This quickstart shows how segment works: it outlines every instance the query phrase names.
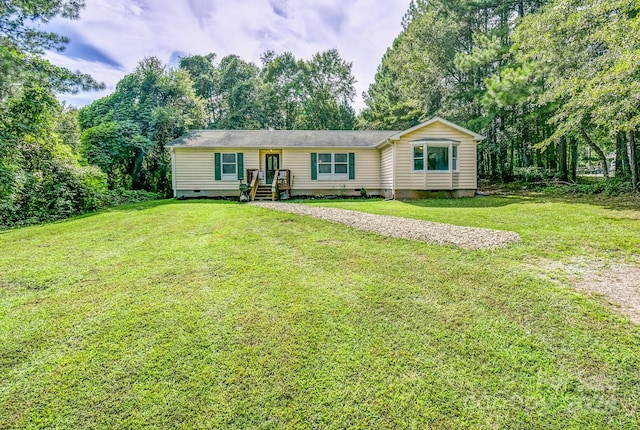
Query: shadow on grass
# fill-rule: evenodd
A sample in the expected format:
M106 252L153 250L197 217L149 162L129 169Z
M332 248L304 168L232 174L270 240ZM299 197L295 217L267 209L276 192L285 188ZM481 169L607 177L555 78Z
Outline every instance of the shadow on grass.
M535 203L551 202L571 204L581 204L602 207L600 208L619 211L634 210L640 210L640 193L629 193L617 196L608 196L601 194L590 195L578 194L552 194L537 192L515 192L501 195L506 198L515 198L528 199Z
M640 210L640 193L632 193L621 196L587 195L559 195L531 192L515 192L494 194L487 196L479 196L464 198L436 198L409 200L397 200L403 203L414 206L428 208L484 208L503 207L513 205L519 205L549 203L577 204L594 206L615 211ZM331 204L337 202L359 203L363 205L382 201L382 199L341 199L324 199L290 200L291 203Z
M537 203L536 199L524 197L498 196L491 196L487 197L481 196L474 197L453 199L441 198L419 199L412 200L408 199L389 200L420 207L431 208L477 208L500 207L517 204ZM382 199L362 199L355 198L351 199L326 199L292 200L291 203L301 203L330 204L338 202L355 203L365 205L386 201Z
M475 197L453 199L431 199L409 200L399 200L403 203L415 206L430 208L482 208L503 207L516 204L527 204L536 203L535 199L523 197L505 196L477 196Z
M237 201L218 199L187 199L183 200L171 199L165 199L163 200L156 200L137 203L132 203L104 209L98 212L87 214L86 215L92 215L107 212L135 212L147 210L165 206L203 205L219 206L220 205L233 205L242 206L246 204Z
M67 218L22 225L16 225L9 228L0 229L0 234L4 234L18 229L30 227L56 224L70 221L87 219L96 216L108 213L116 212L131 213L144 211L160 207L174 205L202 204L211 205L220 205L225 204L241 205L245 204L228 200L204 199L181 200L171 199L164 199L162 200L153 200L133 203L129 203L117 206L104 208L95 211L77 215Z

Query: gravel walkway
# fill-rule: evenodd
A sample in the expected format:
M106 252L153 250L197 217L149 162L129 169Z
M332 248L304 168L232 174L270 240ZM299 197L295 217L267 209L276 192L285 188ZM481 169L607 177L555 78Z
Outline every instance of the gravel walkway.
M439 245L453 245L468 249L492 249L504 246L520 239L519 235L513 232L471 227L467 227L399 217L373 214L349 210L327 207L321 207L299 204L272 202L252 202L253 205L274 210L302 215L347 225L357 229L373 232L388 236L416 240Z

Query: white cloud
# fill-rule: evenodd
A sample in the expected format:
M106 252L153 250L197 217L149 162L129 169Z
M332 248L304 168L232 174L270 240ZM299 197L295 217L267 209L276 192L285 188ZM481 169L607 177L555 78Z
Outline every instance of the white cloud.
M259 63L260 55L268 49L279 53L290 51L298 58L308 59L317 52L337 47L343 59L353 63L353 72L358 82L356 86L357 93L356 110L363 107L361 94L373 80L378 65L384 53L401 30L401 19L411 0L372 1L368 0L242 0L233 1L181 0L162 2L150 0L96 0L88 2L78 21L54 20L52 29L62 34L68 33L81 38L83 43L98 49L121 65L123 69L57 54L50 54L49 58L56 64L88 73L107 84L108 91L102 94L88 93L66 98L71 102L100 97L110 92L124 75L131 72L143 57L157 56L167 63L174 53L203 54L214 52L221 58L226 55L235 54L248 61Z

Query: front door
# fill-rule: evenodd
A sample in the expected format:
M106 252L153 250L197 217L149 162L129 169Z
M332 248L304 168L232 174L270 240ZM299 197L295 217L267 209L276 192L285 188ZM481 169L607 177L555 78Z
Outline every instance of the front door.
M266 154L266 183L270 185L273 181L275 173L279 168L279 154Z

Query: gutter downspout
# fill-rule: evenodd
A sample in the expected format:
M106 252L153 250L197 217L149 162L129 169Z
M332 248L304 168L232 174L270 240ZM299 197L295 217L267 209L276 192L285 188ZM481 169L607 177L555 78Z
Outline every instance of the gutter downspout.
M393 142L392 143L392 200L395 200L396 196L396 145L395 141Z
M176 198L177 194L176 185L176 158L174 148L170 149L172 168L172 180L173 198Z

